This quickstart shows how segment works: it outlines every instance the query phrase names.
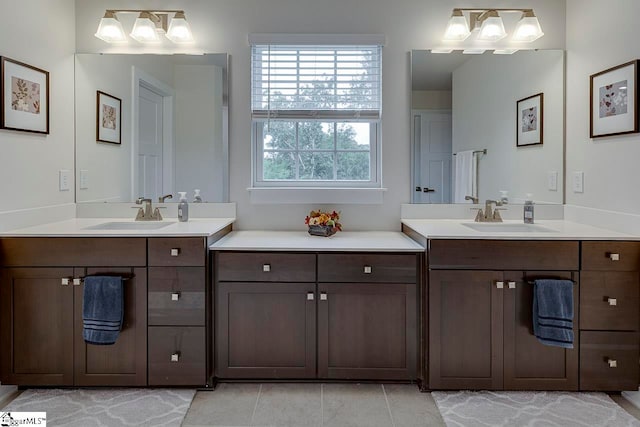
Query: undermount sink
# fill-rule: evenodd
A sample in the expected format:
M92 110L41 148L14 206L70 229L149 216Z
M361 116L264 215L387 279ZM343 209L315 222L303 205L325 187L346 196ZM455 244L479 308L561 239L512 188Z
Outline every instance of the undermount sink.
M91 226L86 227L85 229L94 230L153 230L163 228L173 223L169 222L132 222L130 221L126 222L108 222Z
M555 230L542 226L534 224L514 223L463 223L463 225L476 231L492 233L498 232L499 233L508 233L531 232L535 233L546 232L556 232Z

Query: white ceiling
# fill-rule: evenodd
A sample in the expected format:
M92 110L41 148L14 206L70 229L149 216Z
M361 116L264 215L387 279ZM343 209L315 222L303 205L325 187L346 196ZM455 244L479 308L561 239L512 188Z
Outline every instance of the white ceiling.
M432 53L427 50L413 50L411 56L412 86L412 90L452 90L452 72L461 65L473 55L465 55L458 51L447 54Z

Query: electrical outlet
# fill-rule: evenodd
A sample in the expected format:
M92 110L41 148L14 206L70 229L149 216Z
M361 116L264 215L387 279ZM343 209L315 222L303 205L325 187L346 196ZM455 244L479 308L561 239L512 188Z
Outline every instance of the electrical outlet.
M88 189L89 182L88 170L80 170L80 183L79 188L82 189Z
M557 171L549 171L547 172L548 186L548 190L553 191L557 191L557 187L558 173Z
M583 193L584 191L583 184L584 186L584 173L581 171L577 171L573 173L573 183L572 187L574 193Z
M71 171L69 170L59 170L59 191L69 191L70 189L71 175Z

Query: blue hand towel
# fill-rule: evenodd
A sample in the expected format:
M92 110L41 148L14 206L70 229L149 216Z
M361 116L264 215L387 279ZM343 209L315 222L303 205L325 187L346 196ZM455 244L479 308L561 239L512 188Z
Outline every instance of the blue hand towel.
M573 282L569 280L539 279L534 281L533 314L533 326L534 334L542 344L567 348L573 348L574 335L573 332L573 317L574 313L573 304Z
M116 276L87 276L84 280L83 309L83 338L87 343L101 345L110 345L116 342L123 323L124 307L124 294L122 277Z

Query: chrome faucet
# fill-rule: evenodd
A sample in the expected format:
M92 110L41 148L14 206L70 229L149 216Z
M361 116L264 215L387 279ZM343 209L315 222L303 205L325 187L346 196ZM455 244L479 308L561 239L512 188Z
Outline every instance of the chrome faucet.
M479 203L479 199L480 198L468 195L463 199L467 200L471 200L473 204L477 204Z
M157 206L152 214L152 200L148 198L143 198L141 197L136 200L135 204L142 205L144 202L144 208L139 208L136 216L135 221L160 221L163 219Z
M498 209L498 206L502 206L502 202L489 199L485 201L485 209L483 213L482 209L478 209L477 208L478 212L474 220L476 222L503 222L499 211L504 209ZM492 209L492 204L495 204L496 208Z
M158 198L158 202L160 203L164 203L167 199L172 199L172 195L170 194L166 194L168 195L161 196Z

